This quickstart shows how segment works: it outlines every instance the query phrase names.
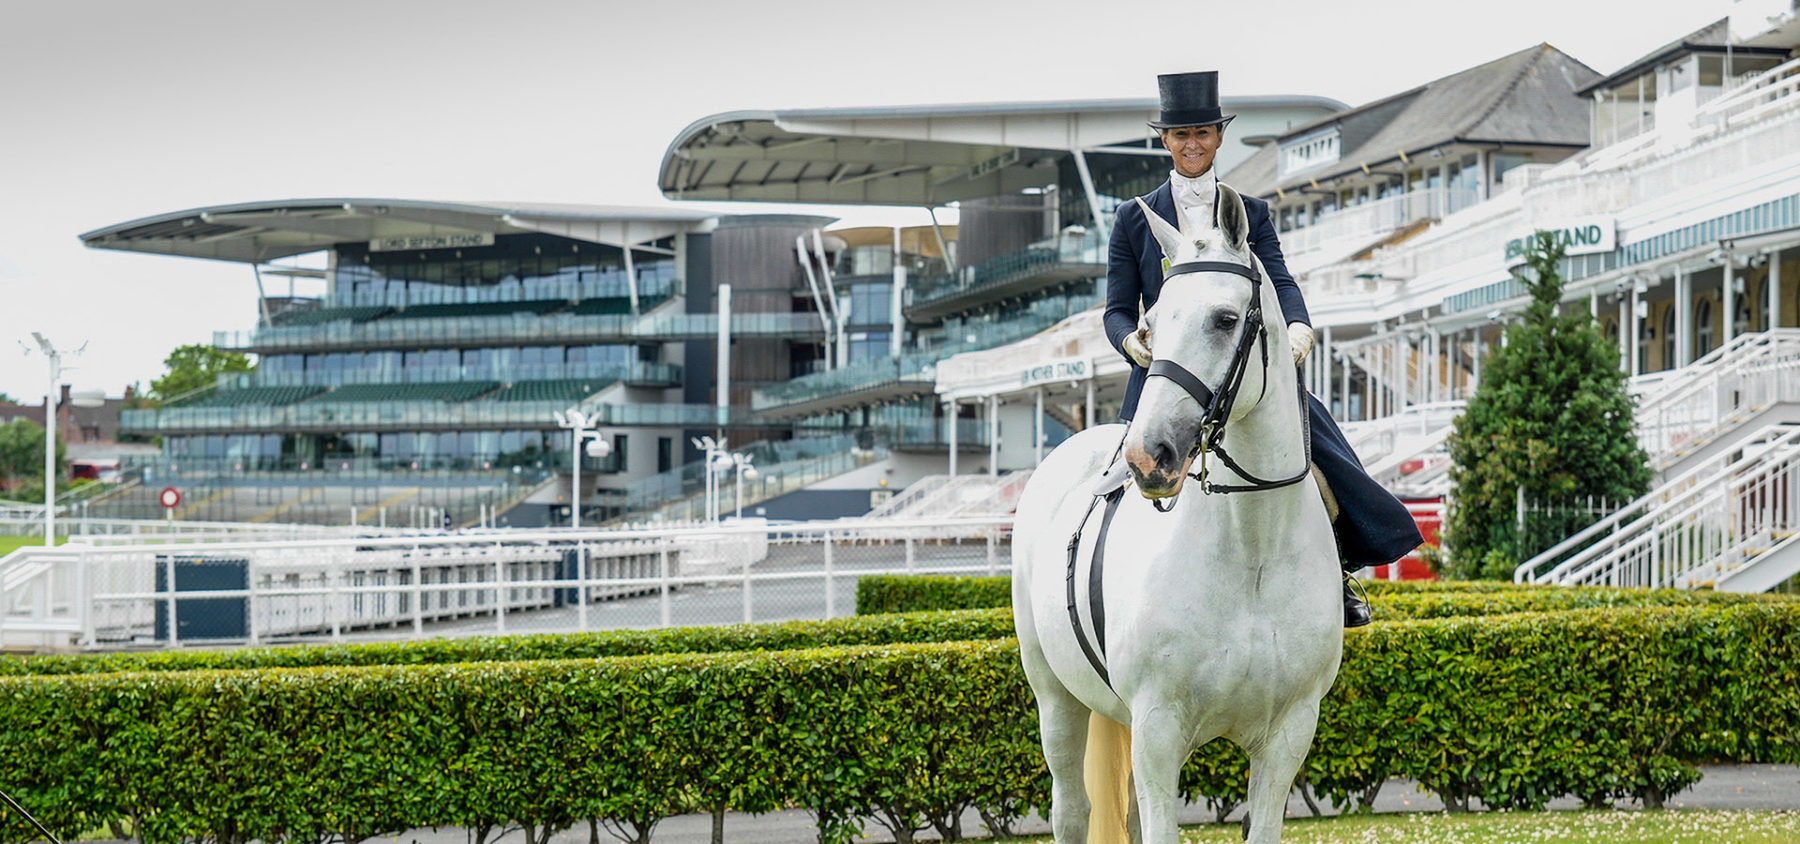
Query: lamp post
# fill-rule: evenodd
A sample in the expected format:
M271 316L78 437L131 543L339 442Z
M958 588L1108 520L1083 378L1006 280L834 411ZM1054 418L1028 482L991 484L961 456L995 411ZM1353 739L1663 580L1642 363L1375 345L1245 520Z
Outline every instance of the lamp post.
M44 430L45 440L44 497L45 546L55 546L55 437L57 422L57 393L63 369L62 358L64 352L59 351L41 333L33 332L32 336L42 354L48 359L48 388L46 392ZM103 397L89 396L85 390L79 397L72 394L70 403L84 407L98 406L103 403ZM86 343L72 353L78 356L85 349ZM24 347L27 354L31 351L29 347Z
M755 482L757 476L757 471L751 464L754 455L743 453L731 453L730 458L735 471L735 519L742 520L742 485L745 478Z
M600 433L591 426L593 422L578 410L573 408L565 412L555 412L554 417L560 427L570 430L572 435L572 492L571 527L579 529L580 525L580 500L582 493L580 474L583 453L597 459L603 459L610 455L610 444L600 438ZM582 441L591 439L584 448Z

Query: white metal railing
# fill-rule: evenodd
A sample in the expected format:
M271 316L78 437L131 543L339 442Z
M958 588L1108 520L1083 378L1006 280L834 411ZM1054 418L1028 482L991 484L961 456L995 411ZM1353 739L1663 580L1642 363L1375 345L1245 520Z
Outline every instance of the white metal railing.
M848 594L858 576L888 573L1000 573L1008 568L1011 516L926 520L862 519L771 525L763 522L628 530L473 531L457 534L202 542L171 539L114 546L74 543L54 548L22 548L0 559L0 646L45 648L173 647L201 643L408 638L476 633L581 631L624 626L660 626L837 616L852 609ZM222 575L209 586L193 582L197 572ZM202 622L221 626L195 634Z
M1737 442L1731 448L1672 479L1631 504L1518 566L1513 577L1517 583L1662 587L1706 585L1760 553L1793 540L1800 515L1800 426L1769 426Z
M1636 416L1639 436L1657 470L1665 469L1696 449L1726 435L1749 418L1779 403L1800 402L1800 329L1778 329L1740 336L1662 381L1641 397Z
M1309 253L1336 245L1368 246L1369 242L1419 220L1439 219L1478 202L1481 197L1473 190L1452 190L1446 186L1413 191L1338 209L1311 225L1291 229L1280 234L1284 254L1288 256L1290 267L1311 268L1334 256L1314 256Z
M1800 105L1800 59L1794 59L1763 72L1734 82L1733 86L1696 108L1694 120L1697 127L1714 126L1721 130L1728 130L1740 124L1753 121L1774 112Z

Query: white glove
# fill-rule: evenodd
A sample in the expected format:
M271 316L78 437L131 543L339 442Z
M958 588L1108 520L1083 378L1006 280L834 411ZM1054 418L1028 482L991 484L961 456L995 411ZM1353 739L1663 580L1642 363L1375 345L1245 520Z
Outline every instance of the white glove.
M1141 328L1125 337L1122 343L1126 355L1138 366L1147 368L1153 360L1153 356L1149 346L1147 329Z
M1314 345L1314 332L1307 324L1295 321L1288 324L1290 347L1295 365L1299 365L1307 357Z

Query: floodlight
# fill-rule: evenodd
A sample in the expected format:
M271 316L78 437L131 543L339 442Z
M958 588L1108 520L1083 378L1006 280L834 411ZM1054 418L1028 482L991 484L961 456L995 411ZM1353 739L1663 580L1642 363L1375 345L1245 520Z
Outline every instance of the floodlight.
M598 459L603 459L610 455L611 451L611 447L609 443L602 439L592 439L586 444L585 449L588 456Z

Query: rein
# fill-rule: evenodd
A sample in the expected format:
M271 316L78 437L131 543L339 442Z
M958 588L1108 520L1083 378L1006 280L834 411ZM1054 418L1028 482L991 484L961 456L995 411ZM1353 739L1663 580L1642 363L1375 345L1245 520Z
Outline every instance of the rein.
M1261 276L1252 266L1232 262L1193 261L1172 265L1165 273L1165 280L1176 275L1201 272L1221 272L1240 276L1252 282L1251 303L1245 315L1246 326L1234 350L1223 385L1215 392L1179 363L1169 359L1154 359L1148 368L1148 377L1162 377L1174 382L1199 403L1203 410L1199 433L1189 457L1199 454L1200 469L1189 476L1201 483L1203 494L1266 491L1296 484L1310 474L1310 432L1306 413L1302 405L1303 445L1307 455L1306 464L1293 476L1275 480L1263 479L1242 468L1226 451L1222 442L1225 426L1236 400L1248 365L1251 346L1259 347L1262 367L1266 370L1269 362L1269 352L1260 294ZM1215 484L1207 480L1206 455L1215 451L1228 468L1251 483L1245 484ZM1168 512L1173 506L1173 499L1152 501L1158 512ZM1257 402L1265 396L1267 383L1265 378Z

